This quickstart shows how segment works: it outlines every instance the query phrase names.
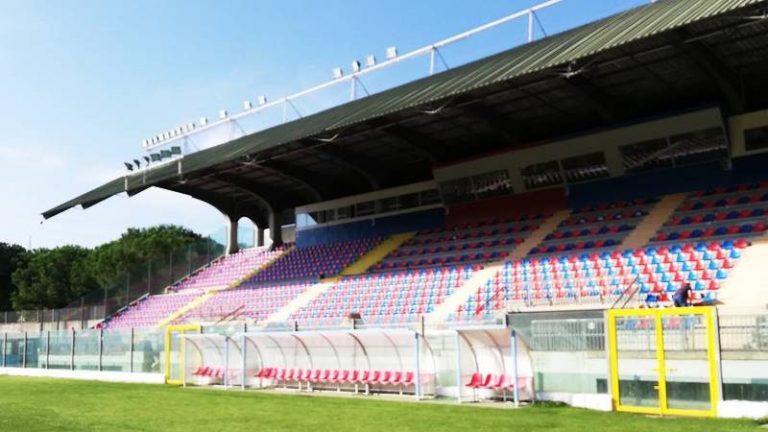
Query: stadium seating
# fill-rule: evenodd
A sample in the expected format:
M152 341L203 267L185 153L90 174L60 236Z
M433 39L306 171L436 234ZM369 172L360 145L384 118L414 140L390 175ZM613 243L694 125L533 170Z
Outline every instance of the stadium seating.
M310 325L338 325L343 317L351 313L359 313L366 324L393 324L414 322L422 315L429 313L480 267L470 267L434 268L382 274L369 274L344 278L304 307L293 314L291 319Z
M297 247L279 258L249 281L242 286L254 286L264 282L297 280L306 279L315 279L319 277L336 275L382 241L376 237L351 241L306 247Z
M507 307L508 301L520 304L566 304L581 301L594 301L619 296L630 287L637 287L639 296L658 302L668 302L672 293L684 283L690 283L694 291L694 300L713 301L722 282L741 255L741 250L749 245L745 240L652 247L642 249L575 255L567 255L533 258L515 262L507 261L499 272L476 291L464 304L459 306L453 316L456 320L490 319Z
M247 288L224 290L219 292L181 318L178 322L214 322L224 319L233 319L246 317L258 322L266 318L310 287L312 283L303 283L270 285L257 288Z
M546 236L543 242L530 251L531 255L542 254L563 253L604 248L614 248L620 245L623 240L649 212L651 208L659 199L653 198L601 204L593 206L574 209L570 217L560 223L558 229Z
M747 238L763 235L766 230L766 212L768 208L768 182L760 182L729 187L723 187L691 193L654 237L653 241L657 243L704 239Z
M244 249L237 253L226 256L221 259L202 269L190 277L182 281L172 288L176 291L182 291L190 289L202 289L227 286L236 281L250 275L253 272L271 261L283 253L282 247L272 251L265 247L258 247L256 248Z
M715 301L720 284L749 242L745 238L765 231L764 201L768 207L768 182L691 193L658 233L651 246L643 249L618 250L622 241L650 211L659 199L649 198L577 208L522 261L506 261L498 273L483 284L450 316L453 320L492 319L512 302L524 305L567 305L575 303L604 303L621 295L630 287L636 287L640 297L663 303L685 282L693 284L695 301ZM366 274L342 277L310 302L292 313L288 319L305 327L339 325L351 313L359 313L366 325L400 325L413 322L430 313L488 261L501 261L538 226L546 214L421 231L375 265ZM181 318L180 322L217 321L225 317L234 319L247 317L258 322L280 309L307 290L319 277L336 275L379 243L379 237L293 249L282 254L261 249L247 250L221 260L178 286L180 292L199 292L201 288L228 285L267 262L272 263L236 289L221 291ZM168 296L153 296L111 320L110 327L155 325L189 300ZM706 243L677 243L702 238L717 239ZM684 227L690 234L678 232Z
M186 291L181 293L148 296L137 303L120 312L104 322L103 327L111 329L126 328L143 328L156 326L164 319L168 318L171 314L194 299L199 296L199 293Z
M379 272L417 268L483 263L500 260L507 256L508 252L524 240L527 234L538 227L545 215L533 215L498 221L480 222L476 224L451 228L447 227L419 232L373 267L372 271Z
M385 392L401 392L414 386L416 382L416 373L412 371L328 369L310 369L275 367L262 367L253 376L261 381L261 386L294 386L299 388L326 387L340 388L353 386L356 392L359 386L364 386L366 392L374 391ZM432 379L432 375L423 373L420 380L424 383Z

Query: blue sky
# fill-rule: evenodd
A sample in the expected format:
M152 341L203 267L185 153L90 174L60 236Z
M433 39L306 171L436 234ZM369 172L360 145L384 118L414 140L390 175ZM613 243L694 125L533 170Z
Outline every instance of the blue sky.
M66 2L27 0L0 0L0 196L5 207L0 213L0 241L43 247L71 244L92 246L115 238L128 227L174 222L207 234L223 227L223 216L207 205L169 191L151 190L132 198L117 196L87 210L73 209L41 224L41 212L122 174L122 161L141 156L141 139L204 116L214 118L221 107L236 113L243 101L264 93L273 100L327 80L333 67L343 66L372 52L382 59L385 47L395 44L402 53L458 33L537 3L523 0L398 0L164 1L71 0ZM639 0L567 0L538 16L549 34L648 2ZM522 21L443 52L449 67L523 42L525 31ZM409 70L405 65L401 71L392 70L382 81L402 79Z

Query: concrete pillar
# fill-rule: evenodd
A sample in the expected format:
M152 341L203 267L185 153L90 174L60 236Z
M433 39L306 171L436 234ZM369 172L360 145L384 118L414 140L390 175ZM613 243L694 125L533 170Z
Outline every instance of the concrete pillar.
M238 252L239 248L238 241L238 219L233 217L229 217L227 229L227 255L232 254Z
M272 242L272 247L278 247L283 245L282 234L281 218L279 214L273 212L269 214L269 226Z
M256 246L261 247L263 247L265 242L265 228L260 227L256 227Z

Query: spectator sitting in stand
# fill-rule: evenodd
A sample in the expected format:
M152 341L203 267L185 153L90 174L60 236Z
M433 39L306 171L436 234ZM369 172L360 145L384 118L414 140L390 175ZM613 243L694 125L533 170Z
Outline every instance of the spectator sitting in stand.
M673 296L674 307L680 307L689 306L691 303L691 299L692 289L690 283L685 283L684 285L676 290Z

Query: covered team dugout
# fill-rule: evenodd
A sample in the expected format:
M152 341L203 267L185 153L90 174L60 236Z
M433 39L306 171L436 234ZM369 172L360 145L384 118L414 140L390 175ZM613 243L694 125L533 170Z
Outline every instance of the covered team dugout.
M525 344L504 326L428 331L423 335L413 330L399 329L384 329L241 333L230 336L218 334L185 334L186 348L184 358L184 385L220 385L226 387L292 389L302 391L326 390L339 392L408 394L417 397L452 397L461 402L485 399L518 400L532 400L534 396L532 363Z

